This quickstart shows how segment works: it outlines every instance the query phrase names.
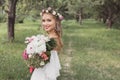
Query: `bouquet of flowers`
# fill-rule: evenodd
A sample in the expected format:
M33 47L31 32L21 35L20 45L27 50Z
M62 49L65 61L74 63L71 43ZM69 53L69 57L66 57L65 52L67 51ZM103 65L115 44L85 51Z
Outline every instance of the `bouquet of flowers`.
M31 74L34 69L35 68L42 67L49 62L50 58L50 54L51 56L50 51L53 50L56 46L56 41L52 38L50 38L44 35L36 35L38 36L27 37L25 40L25 44L26 42L27 46L24 51L22 55L27 65L30 69L30 72Z

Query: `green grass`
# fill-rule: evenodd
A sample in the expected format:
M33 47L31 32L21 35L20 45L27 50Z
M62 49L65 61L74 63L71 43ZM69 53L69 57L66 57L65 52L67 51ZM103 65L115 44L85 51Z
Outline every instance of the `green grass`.
M62 51L60 55L59 54L62 66L61 75L58 79L59 80L119 80L120 78L120 30L116 29L106 29L105 25L92 19L87 19L89 20L84 20L82 25L80 25L76 22L73 20L63 21L63 38L64 46ZM25 47L24 40L26 36L36 35L37 34L41 33L41 30L39 30L39 26L40 26L39 22L27 22L23 24L16 24L15 27L15 39L14 43L8 43L7 40L7 28L6 23L0 23L0 62L1 60L0 67L0 80L29 80L30 76L28 69L24 62L22 58L22 53ZM68 62L70 66L66 66L67 64Z
M77 24L73 21L69 22L71 23L67 25L66 26L64 30L65 34L64 35L65 48L67 48L69 44L70 41L72 45L71 46L73 50L71 56L73 56L71 64L73 70L75 75L73 76L75 80L119 80L120 78L120 42L120 35L119 37L120 31L116 29L106 29L104 25L93 20L85 20L83 23L83 25L79 25ZM70 56L69 54L68 56Z

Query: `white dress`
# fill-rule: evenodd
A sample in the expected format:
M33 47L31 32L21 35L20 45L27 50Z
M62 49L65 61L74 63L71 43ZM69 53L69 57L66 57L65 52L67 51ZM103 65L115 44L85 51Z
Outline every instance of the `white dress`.
M57 80L57 78L60 74L59 70L61 69L60 63L57 51L53 50L51 52L50 62L46 64L43 68L36 68L32 74L31 79L29 80Z

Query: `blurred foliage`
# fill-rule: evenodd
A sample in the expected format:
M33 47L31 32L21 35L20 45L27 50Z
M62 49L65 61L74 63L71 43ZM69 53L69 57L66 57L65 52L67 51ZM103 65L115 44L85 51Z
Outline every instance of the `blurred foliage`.
M83 19L88 18L96 18L97 20L104 19L102 20L106 19L105 20L109 17L111 17L111 19L113 22L114 23L120 23L120 15L119 17L120 11L120 0L73 0L75 1L71 0L18 0L18 2L16 8L16 23L24 23L24 19L29 17L34 21L35 21L40 18L40 15L39 15L42 9L45 8L49 7L49 6L60 12L65 18L66 20L71 19L76 19L80 20L81 17ZM6 10L8 5L8 0L0 0L0 13L1 13L1 10ZM7 21L2 18L6 15L5 14L0 14L0 22L1 21ZM110 15L112 16L107 16Z
M0 22L6 22L6 15L0 14Z

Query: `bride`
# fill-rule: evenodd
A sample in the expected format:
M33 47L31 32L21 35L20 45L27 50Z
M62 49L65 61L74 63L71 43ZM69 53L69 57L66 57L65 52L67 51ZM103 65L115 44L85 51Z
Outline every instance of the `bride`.
M61 29L62 31L61 26L61 22L63 18L61 14L58 13L51 8L49 6L49 8L42 10L41 14L42 20L42 26L43 28L47 33L50 38L54 38L55 39L57 43L57 47L55 49L51 51L50 62L46 64L43 68L36 68L32 74L31 79L29 80L57 80L57 77L60 76L60 72L58 71L62 68L61 67L59 60L58 53L62 47L63 43L62 45L61 34Z

